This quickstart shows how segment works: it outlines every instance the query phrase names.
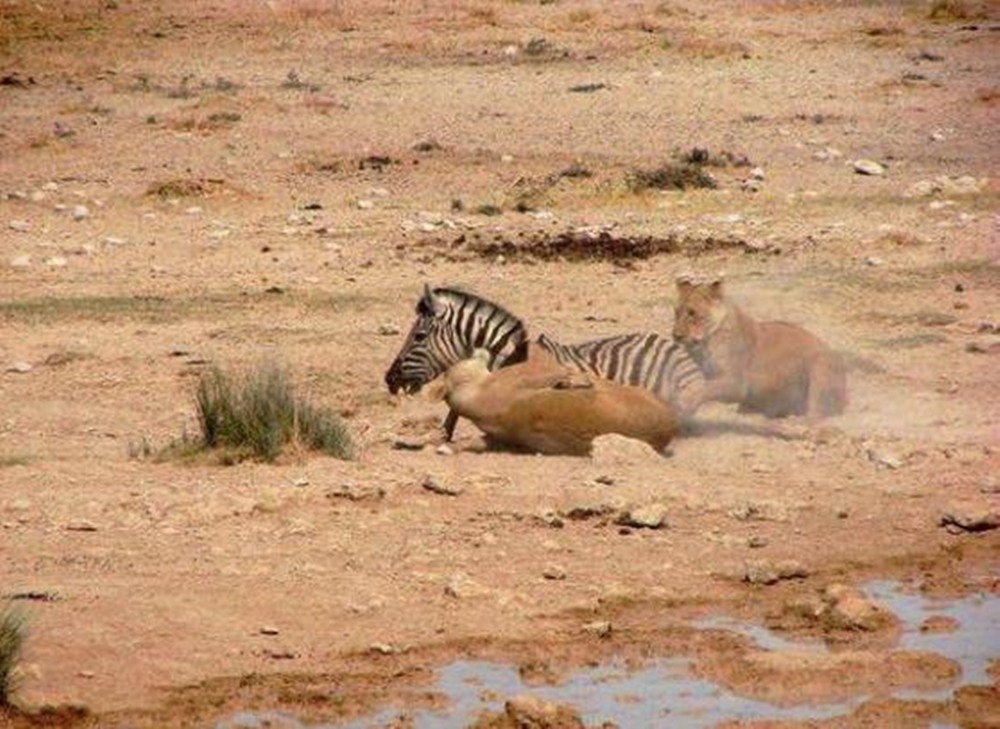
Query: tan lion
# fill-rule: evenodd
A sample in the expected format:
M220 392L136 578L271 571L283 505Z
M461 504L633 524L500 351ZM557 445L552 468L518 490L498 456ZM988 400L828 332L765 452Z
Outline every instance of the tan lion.
M677 431L678 420L671 407L643 388L621 385L588 376L560 365L551 356L530 358L526 362L489 372L488 353L478 350L473 356L450 367L432 394L444 397L452 409L469 420L496 442L533 452L556 455L588 455L593 439L603 434L614 433L645 441L659 452L665 448Z
M675 310L674 339L685 345L706 376L707 382L701 401L739 402L741 412L759 412L770 418L803 415L810 419L818 419L842 413L847 403L846 371L842 358L817 337L797 325L781 321L759 322L750 317L725 296L721 279L697 284L687 277L677 279L679 299Z

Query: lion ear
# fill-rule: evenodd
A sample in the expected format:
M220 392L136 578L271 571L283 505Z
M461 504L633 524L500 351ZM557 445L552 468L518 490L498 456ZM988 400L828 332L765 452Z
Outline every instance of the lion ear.
M682 296L686 296L694 288L693 276L688 273L677 275L675 281L677 292Z
M724 282L722 277L718 277L709 284L709 289L713 298L720 301L724 295Z

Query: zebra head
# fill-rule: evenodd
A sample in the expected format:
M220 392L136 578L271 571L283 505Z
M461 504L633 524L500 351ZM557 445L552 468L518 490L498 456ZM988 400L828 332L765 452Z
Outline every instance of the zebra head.
M393 395L401 390L412 394L440 375L452 365L471 356L475 349L482 348L490 352L490 369L510 354L513 349L525 340L526 334L522 321L497 305L473 294L450 288L431 288L425 284L424 291L416 306L416 318L401 349L385 375L385 383Z

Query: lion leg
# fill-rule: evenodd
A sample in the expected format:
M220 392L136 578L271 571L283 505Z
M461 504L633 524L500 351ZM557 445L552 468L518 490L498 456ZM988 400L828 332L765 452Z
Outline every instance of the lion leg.
M815 420L840 414L846 409L847 400L846 374L844 366L838 357L830 356L818 357L811 367L809 377L806 413L807 418Z

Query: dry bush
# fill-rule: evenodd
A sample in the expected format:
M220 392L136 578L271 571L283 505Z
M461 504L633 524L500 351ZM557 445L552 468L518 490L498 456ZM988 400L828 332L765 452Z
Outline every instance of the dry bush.
M201 447L205 449L224 449L235 461L250 458L272 462L288 447L320 451L341 459L353 459L354 448L351 438L339 415L297 396L286 373L276 366L265 364L242 376L234 376L215 368L201 377L196 396L199 423L201 427Z
M27 635L26 621L24 615L19 611L7 604L0 612L0 707L7 707L11 706L18 679L18 669Z

